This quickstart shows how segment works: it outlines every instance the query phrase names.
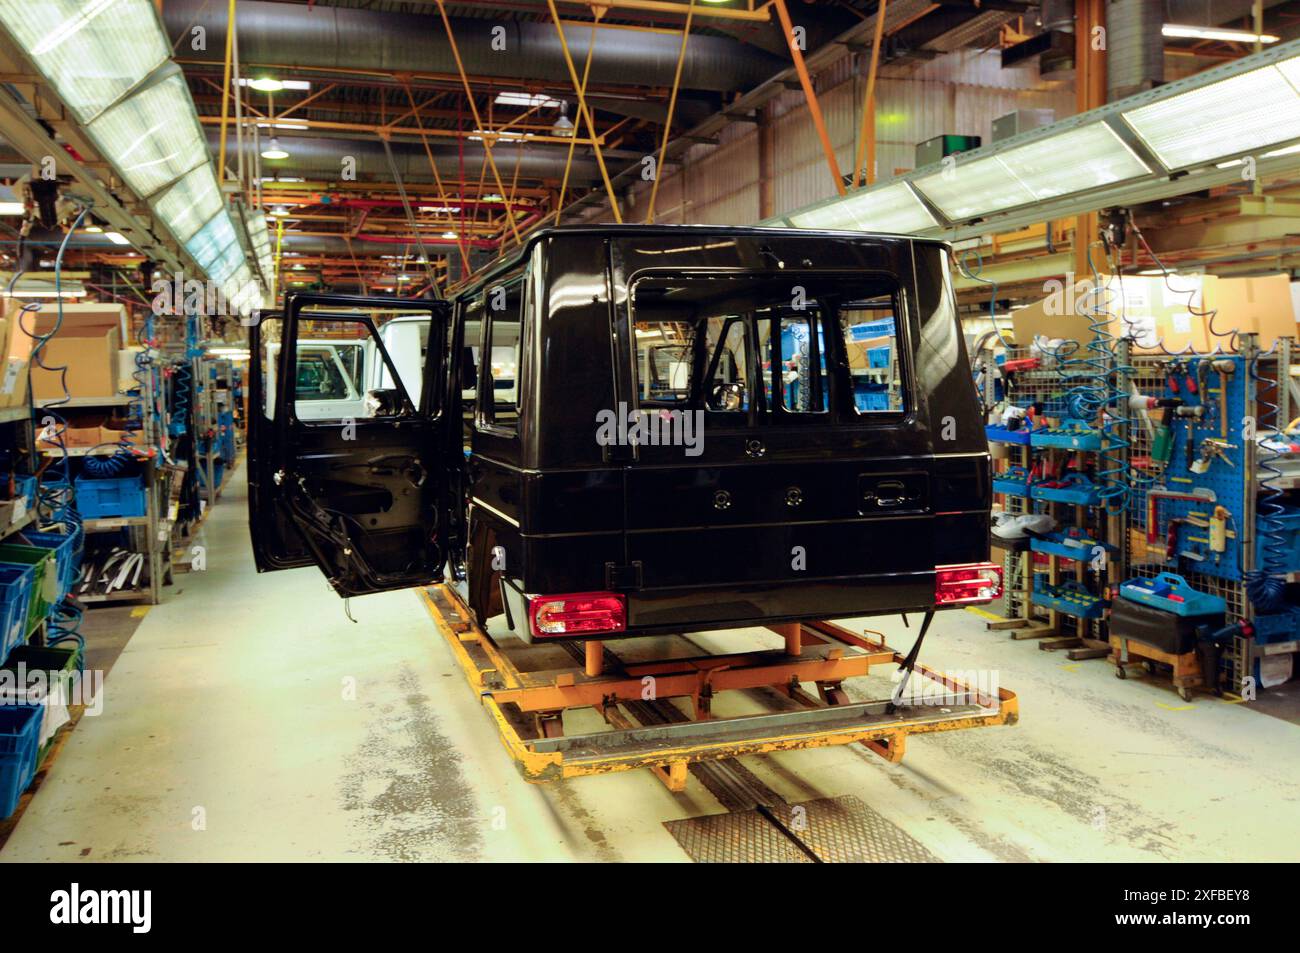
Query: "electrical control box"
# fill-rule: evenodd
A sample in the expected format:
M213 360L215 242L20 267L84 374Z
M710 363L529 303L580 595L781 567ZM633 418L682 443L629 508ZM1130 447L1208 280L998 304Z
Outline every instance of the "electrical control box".
M938 163L946 156L979 148L982 141L980 136L945 134L921 142L916 147L916 168L921 168Z

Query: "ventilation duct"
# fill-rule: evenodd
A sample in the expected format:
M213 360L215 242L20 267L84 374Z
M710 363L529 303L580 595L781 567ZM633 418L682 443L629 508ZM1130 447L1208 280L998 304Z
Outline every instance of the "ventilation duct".
M1112 0L1106 6L1107 40L1107 91L1109 100L1114 100L1151 89L1163 83L1163 4L1142 0Z
M327 6L244 0L237 7L240 59L246 70L259 65L400 73L456 73L458 68L437 13L419 15ZM569 85L571 80L557 32L551 21L516 21L494 18L451 18L452 29L468 74ZM675 31L652 32L604 26L597 31L590 77L592 86L606 84L666 87L672 85L682 39ZM753 87L789 64L736 39L693 34L681 78L681 89L731 93ZM226 5L205 0L170 0L163 7L163 18L170 36L188 36L196 26L206 29L205 50L181 54L221 64L225 41ZM592 29L568 22L563 30L570 50L586 51Z

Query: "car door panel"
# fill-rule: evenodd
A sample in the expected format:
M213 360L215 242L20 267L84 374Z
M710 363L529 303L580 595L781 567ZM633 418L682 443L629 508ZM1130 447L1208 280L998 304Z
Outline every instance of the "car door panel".
M273 365L282 355L277 339L283 330L283 314L267 312L250 329L250 368L248 379L250 410L248 417L248 476L250 538L256 567L260 573L312 565L312 559L297 529L277 507L275 500L274 404L273 381L280 378Z
M282 380L297 380L298 339L307 336L304 326L310 320L313 341L326 332L361 336L374 360L384 362L394 387L384 391L382 404L361 414L331 420L298 414L297 397L286 388L276 397L277 469L275 475L277 508L301 535L312 560L341 595L352 596L432 582L440 573L445 553L443 531L447 490L444 439L437 421L442 408L416 409L379 336L375 316L415 313L431 318L429 360L442 360L446 305L439 301L403 301L399 299L307 294L292 296L287 311Z

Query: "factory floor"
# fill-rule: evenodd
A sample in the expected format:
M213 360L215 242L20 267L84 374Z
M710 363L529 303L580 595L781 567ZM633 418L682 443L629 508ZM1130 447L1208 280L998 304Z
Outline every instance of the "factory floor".
M179 576L162 604L148 611L107 678L103 712L77 724L0 855L0 860L689 860L663 822L723 812L720 804L692 777L684 794L672 794L645 770L535 787L521 779L414 591L352 600L352 621L314 568L259 576L253 569L246 531L244 468L240 468L204 526L207 570ZM893 766L860 748L832 748L743 759L748 769L790 803L852 794L943 861L1294 860L1300 855L1300 726L1252 707L1203 696L1186 705L1167 686L1134 677L1121 683L1105 661L1074 662L987 630L976 613L952 612L939 617L922 660L948 670L992 669L1021 699L1020 724L913 738L904 762ZM898 645L910 645L911 634L897 620L869 621ZM866 693L877 697L890 686L883 676Z

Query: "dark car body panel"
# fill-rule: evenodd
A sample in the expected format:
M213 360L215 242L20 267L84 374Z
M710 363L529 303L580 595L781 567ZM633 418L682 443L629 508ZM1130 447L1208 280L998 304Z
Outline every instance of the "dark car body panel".
M499 570L499 588L516 632L528 639L522 607L526 595L616 590L627 596L629 635L934 608L934 567L987 560L991 483L985 434L953 301L946 244L902 237L725 227L592 226L544 230L490 269L452 303L448 346L425 369L425 391L437 390L444 412L430 432L436 445L421 451L445 463L441 517L442 541L459 581ZM707 418L698 455L684 455L682 446L603 445L595 438L599 411L637 404L633 301L638 282L662 280L783 280L787 276L890 282L896 289L899 369L907 399L898 411L865 416L854 412L842 335L825 334L827 412L799 417L775 413L756 421ZM468 429L468 455L461 453L462 389L466 351L486 345L465 335L472 301L522 269L526 291L514 385L520 399L516 434L493 424L480 404ZM485 614L496 586L479 585L475 612ZM479 360L477 394L490 393L495 381Z

